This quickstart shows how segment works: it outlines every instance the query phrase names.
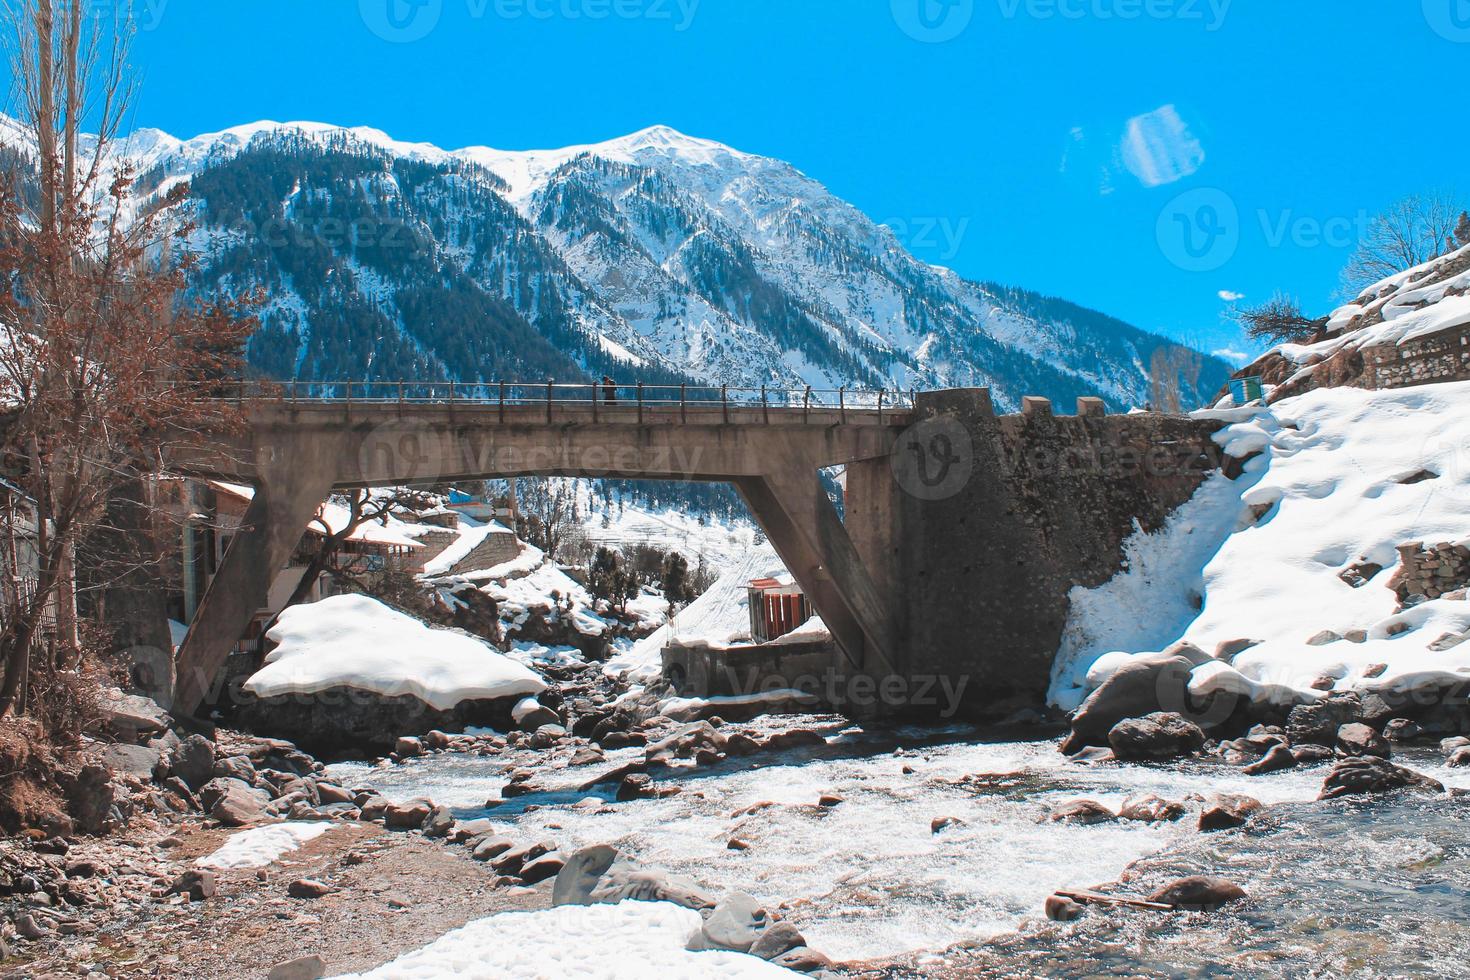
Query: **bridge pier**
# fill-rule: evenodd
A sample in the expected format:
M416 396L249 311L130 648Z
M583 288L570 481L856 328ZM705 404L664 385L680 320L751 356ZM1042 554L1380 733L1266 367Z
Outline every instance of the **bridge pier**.
M192 714L217 699L217 686L227 659L258 612L268 606L270 589L275 576L284 568L333 485L333 470L313 454L340 451L342 440L315 433L310 440L287 441L267 448L257 467L258 476L253 497L179 649L174 707L181 714Z

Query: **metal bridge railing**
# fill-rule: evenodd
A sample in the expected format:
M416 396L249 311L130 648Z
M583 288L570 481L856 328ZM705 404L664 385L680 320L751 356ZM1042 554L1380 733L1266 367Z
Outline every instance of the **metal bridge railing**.
M876 411L881 419L884 412L912 409L915 391L877 390L840 387L836 389L718 386L521 382L316 381L245 381L228 383L236 400L323 404L473 405L505 408L544 407L550 412L556 406L589 408L594 416L604 407L672 408L721 408L727 416L731 409L854 411Z

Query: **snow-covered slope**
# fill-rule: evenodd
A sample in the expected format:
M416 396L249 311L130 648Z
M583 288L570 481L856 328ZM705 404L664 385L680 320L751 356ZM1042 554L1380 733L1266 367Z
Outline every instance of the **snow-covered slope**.
M454 150L397 141L379 131L306 122L261 122L182 140L151 129L134 133L126 149L149 195L189 180L205 286L238 290L263 285L269 298L250 356L259 368L275 376L486 380L613 375L649 381L908 388L989 385L1004 408L1031 392L1066 401L1079 394L1101 394L1120 408L1146 400L1151 354L1167 342L1103 315L1029 293L972 282L910 256L894 235L790 165L657 127L604 143L548 151ZM1212 392L1224 378L1224 365L1206 358L1197 389Z
M1242 458L1259 451L1235 483L1218 474L1158 534L1137 536L1128 546L1128 569L1098 589L1074 591L1071 617L1054 672L1051 700L1069 710L1132 654L1162 650L1181 638L1211 654L1230 640L1258 641L1230 659L1196 667L1193 686L1198 693L1220 688L1273 699L1317 697L1312 685L1329 677L1337 689L1380 690L1470 680L1470 642L1448 644L1470 632L1470 601L1442 597L1401 611L1389 583L1399 563L1396 547L1409 541L1458 542L1470 534L1470 381L1387 391L1340 388L1318 389L1262 409L1236 410L1216 439L1229 454ZM1356 588L1342 573L1370 562L1383 568Z
M1356 300L1335 310L1325 323L1324 338L1309 342L1279 344L1239 374L1259 376L1271 386L1270 400L1285 399L1316 387L1328 387L1355 383L1364 371L1361 351L1371 347L1401 344L1470 323L1470 244L1430 261L1387 278L1365 289Z

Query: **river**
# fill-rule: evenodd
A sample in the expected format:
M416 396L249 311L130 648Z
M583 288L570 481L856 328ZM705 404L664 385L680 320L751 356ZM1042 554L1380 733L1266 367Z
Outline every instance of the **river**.
M1023 961L1038 975L1458 975L1470 957L1470 809L1459 798L1390 798L1365 802L1314 803L1327 769L1321 765L1253 778L1210 760L1158 766L1077 765L1059 755L1053 742L988 741L971 728L872 728L821 718L828 745L681 771L665 781L682 787L678 795L606 806L576 789L594 773L642 756L640 748L613 753L598 767L539 771L535 782L551 791L484 808L506 782L507 767L492 756L438 755L395 766L338 765L333 774L348 783L369 783L396 800L424 796L453 807L460 818L490 817L516 838L554 839L563 850L611 842L651 867L688 875L715 892L737 888L790 907L786 914L816 947L836 959L909 963L894 975L1004 975ZM1237 911L1208 916L1093 912L1078 925L1053 925L1040 916L1044 899L1059 887L1096 887L1129 875L1131 892L1195 871L1221 874L1241 883L1255 899ZM1179 801L1236 791L1276 805L1251 831L1201 835L1192 814L1175 824L1057 825L1045 818L1059 802L1085 796L1116 808L1129 796L1151 792ZM1470 788L1470 771L1446 769L1432 748L1399 759L1453 787ZM755 723L768 731L818 722L775 718ZM934 834L930 823L940 816L963 821ZM823 792L843 798L835 807L815 805ZM732 814L763 801L776 804L738 818ZM956 944L979 944L972 950L938 954ZM750 844L742 851L726 846L734 836Z

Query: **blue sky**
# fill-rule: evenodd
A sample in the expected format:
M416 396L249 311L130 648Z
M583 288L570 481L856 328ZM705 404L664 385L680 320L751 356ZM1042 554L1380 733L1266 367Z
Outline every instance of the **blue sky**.
M308 0L135 0L142 27L135 58L144 80L136 121L185 136L266 117L372 125L404 140L526 149L598 141L658 123L791 162L896 231L918 255L966 274L1045 291L1212 348L1239 345L1236 327L1223 322L1221 291L1259 300L1284 287L1322 313L1333 301L1339 271L1367 216L1408 193L1455 187L1470 139L1441 99L1461 86L1470 59L1470 0Z

